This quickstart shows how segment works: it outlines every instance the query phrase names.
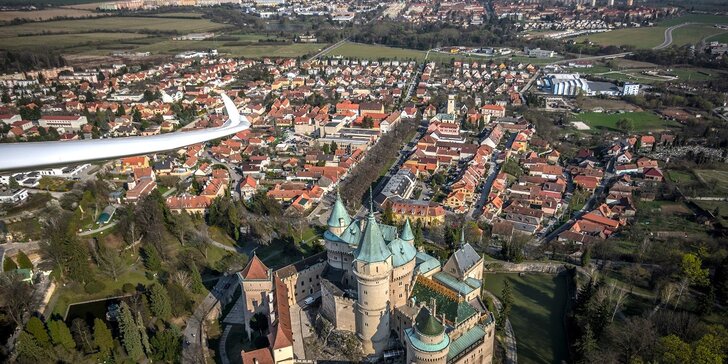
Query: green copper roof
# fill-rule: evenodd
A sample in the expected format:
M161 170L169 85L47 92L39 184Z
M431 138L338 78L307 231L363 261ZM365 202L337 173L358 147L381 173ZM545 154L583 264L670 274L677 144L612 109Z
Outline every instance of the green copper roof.
M444 326L433 316L428 308L422 307L419 312L415 319L415 326L419 332L425 335L432 336L436 336L440 334L444 333Z
M453 342L448 352L448 361L456 358L460 354L478 342L484 339L486 333L484 329L480 325L476 325L472 328L466 332Z
M392 263L394 267L398 267L403 265L409 262L414 259L417 252L412 244L401 239L398 238L389 243L389 250L391 251L393 258Z
M449 335L442 333L442 339L440 342L432 344L421 341L413 328L405 328L405 334L413 347L417 350L424 352L437 352L447 348L451 341Z
M384 261L392 255L385 243L382 233L374 217L373 212L370 212L367 217L367 221L360 244L354 254L356 260L371 263Z
M414 235L412 231L410 223L409 218L407 218L400 238L405 241L414 241Z
M332 209L330 216L326 224L331 227L345 227L350 225L351 219L341 199L338 190L337 193L337 197Z

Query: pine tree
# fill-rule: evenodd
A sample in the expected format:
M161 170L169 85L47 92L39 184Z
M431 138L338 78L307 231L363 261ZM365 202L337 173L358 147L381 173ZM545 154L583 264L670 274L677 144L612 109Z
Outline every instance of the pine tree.
M69 351L75 350L76 343L75 342L69 328L63 321L59 320L53 320L48 323L48 328L50 333L50 337L54 345L59 345Z
M20 251L16 257L19 268L24 269L33 269L34 267L32 263L26 254L22 251Z
M147 355L151 355L151 349L148 336L141 313L140 311L137 311L136 319L137 327L139 331L143 348Z
M171 315L171 305L168 292L164 287L157 283L151 285L149 299L150 297L151 309L152 313L157 317L167 321Z
M21 359L20 362L26 361L27 362L43 362L47 350L40 346L35 338L29 333L25 331L21 331L17 339L15 347L18 354Z
M130 308L125 302L122 302L120 306L119 327L123 345L129 357L136 360L143 356L143 351L141 340L137 326Z
M98 347L100 356L105 357L110 354L114 346L114 341L111 330L107 326L104 321L98 318L94 319L94 329L93 327L94 341L95 345Z
M190 287L193 293L199 294L204 292L205 288L204 284L203 284L201 275L194 262L191 266L191 276L190 274L191 281L191 285Z
M32 335L38 345L42 347L47 348L51 346L50 338L43 322L37 317L33 316L29 320L26 325L25 330Z

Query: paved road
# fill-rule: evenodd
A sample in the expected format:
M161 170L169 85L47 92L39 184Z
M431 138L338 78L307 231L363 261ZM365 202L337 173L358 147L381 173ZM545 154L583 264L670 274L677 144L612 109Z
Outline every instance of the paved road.
M654 50L657 50L666 48L670 46L673 42L672 32L676 29L687 25L694 24L692 23L683 23L678 25L672 26L666 29L664 33L664 39L663 43L657 46L653 47Z
M313 61L314 60L320 57L325 55L329 52L337 48L345 43L349 40L349 38L345 38L336 43L335 43L328 47L322 50L313 56L308 59L307 62Z
M190 351L196 348L205 347L206 344L203 335L202 328L202 324L208 314L217 303L222 300L223 302L230 297L237 287L238 283L238 275L234 274L220 278L215 286L204 299L196 308L192 316L188 319L187 324L183 332L183 358L190 358L195 356L189 353L184 352Z
M505 362L508 364L517 364L517 344L515 336L511 323L509 319L507 319L505 325L505 341L506 345L505 349L506 353L506 358ZM502 304L499 300L495 295L488 291L482 291L491 298L498 312L502 311Z

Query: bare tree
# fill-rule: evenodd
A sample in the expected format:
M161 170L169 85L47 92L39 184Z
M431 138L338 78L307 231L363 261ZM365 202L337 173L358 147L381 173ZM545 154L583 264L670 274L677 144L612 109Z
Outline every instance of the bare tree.
M677 288L675 284L670 282L664 285L660 293L660 298L662 302L665 306L669 305L677 290Z
M24 313L29 309L32 297L32 289L30 285L22 281L22 279L17 273L11 272L0 274L0 299L0 305L3 309L5 316L14 322L17 326L22 326Z
M172 281L176 283L180 286L186 289L190 287L191 283L191 279L188 273L184 271L176 271L172 276Z
M195 231L194 231L190 240L190 243L201 252L206 260L208 256L208 248L211 241L207 225L204 223L200 223L197 227Z
M124 259L121 257L120 253L106 248L100 248L98 253L96 256L98 266L102 273L110 277L115 281L128 270L128 266Z
M620 309L627 295L627 291L617 286L615 282L612 282L610 286L611 286L610 290L612 291L610 295L611 300L614 306L610 321L614 322L614 318L616 314Z

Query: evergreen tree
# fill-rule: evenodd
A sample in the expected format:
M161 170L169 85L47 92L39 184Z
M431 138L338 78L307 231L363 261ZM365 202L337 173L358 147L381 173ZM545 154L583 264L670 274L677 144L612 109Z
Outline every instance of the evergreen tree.
M24 269L33 269L34 267L32 263L26 254L22 251L20 251L16 257L19 268Z
M581 266L584 267L588 266L591 260L591 250L590 248L586 248L581 257Z
M182 337L178 330L171 329L167 329L156 334L151 340L152 352L151 356L153 360L169 363L175 363L180 361L180 357L182 345Z
M157 317L164 320L168 320L171 316L171 305L168 293L165 287L155 282L150 288L150 293L149 295L152 313Z
M94 326L93 330L94 338L94 342L96 346L99 350L100 357L104 358L109 355L114 347L114 341L111 330L107 326L105 322L98 318L94 319Z
M123 345L129 357L135 360L141 358L143 355L143 349L140 335L130 307L123 301L120 306L119 325L119 329Z
M44 323L37 317L33 315L27 323L25 329L28 333L32 335L38 345L45 348L49 348L51 345L50 338L47 331Z
M48 328L50 333L50 337L54 345L60 345L65 349L69 351L74 351L76 346L75 342L69 328L63 321L59 320L53 320L48 323Z
M140 311L137 311L136 320L137 326L141 339L142 345L146 354L149 355L151 354L151 347L149 341L148 335L146 329L144 325L144 321Z
M145 268L153 272L157 272L161 270L161 259L155 247L150 245L142 248L142 252L143 261Z
M190 276L191 282L190 287L193 293L199 294L204 292L205 288L204 284L203 284L201 275L199 271L194 263L192 263L190 268L191 272Z
M498 321L498 326L503 327L509 316L512 306L513 302L512 289L509 281L505 280L503 288L501 292L501 302L502 306L499 314Z
M29 333L25 331L21 331L17 339L15 349L20 359L19 362L44 362L48 350L40 346L35 338Z

